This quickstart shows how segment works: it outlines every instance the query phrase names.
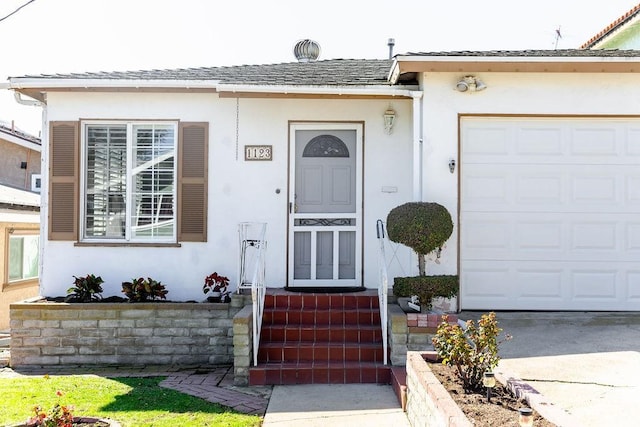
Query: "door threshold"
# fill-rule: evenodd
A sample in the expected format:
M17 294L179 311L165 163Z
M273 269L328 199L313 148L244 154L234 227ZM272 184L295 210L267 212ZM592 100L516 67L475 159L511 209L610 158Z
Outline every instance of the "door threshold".
M310 287L308 286L296 286L292 287L285 287L284 289L289 292L308 293L349 293L362 292L368 289L364 287L349 287L341 286L343 287L319 286Z

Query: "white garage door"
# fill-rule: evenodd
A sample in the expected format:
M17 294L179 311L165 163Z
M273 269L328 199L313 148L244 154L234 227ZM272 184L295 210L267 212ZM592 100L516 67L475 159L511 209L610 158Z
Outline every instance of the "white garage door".
M462 309L498 310L640 310L640 119L568 118L513 118L465 117L461 120L460 298Z

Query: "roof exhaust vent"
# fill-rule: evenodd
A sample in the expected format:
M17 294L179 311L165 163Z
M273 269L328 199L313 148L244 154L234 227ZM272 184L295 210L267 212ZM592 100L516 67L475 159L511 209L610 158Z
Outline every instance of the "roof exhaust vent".
M320 54L320 48L319 44L315 41L309 39L305 39L297 42L294 47L293 51L295 56L299 62L303 63L316 61Z
M389 58L387 59L393 59L393 52L395 44L395 39L393 38L389 38L388 40L389 54Z

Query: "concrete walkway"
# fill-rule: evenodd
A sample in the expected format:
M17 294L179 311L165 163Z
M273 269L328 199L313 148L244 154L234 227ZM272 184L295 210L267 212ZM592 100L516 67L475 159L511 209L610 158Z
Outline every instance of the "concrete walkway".
M333 384L329 385L305 385L275 386L270 401L263 423L263 427L341 427L345 426L390 427L402 427L410 425L391 387L387 385L367 384Z

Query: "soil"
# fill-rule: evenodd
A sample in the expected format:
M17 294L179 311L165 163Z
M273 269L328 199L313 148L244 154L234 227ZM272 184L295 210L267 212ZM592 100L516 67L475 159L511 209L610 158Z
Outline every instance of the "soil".
M487 403L487 397L485 389L479 392L466 392L462 386L462 381L458 378L454 368L438 363L430 363L429 365L432 371L451 395L453 399L463 412L476 427L519 427L518 418L518 408L527 407L527 403L517 399L505 388L498 382L493 389L491 395L491 401ZM541 417L538 413L534 411L534 427L554 427L554 424Z

